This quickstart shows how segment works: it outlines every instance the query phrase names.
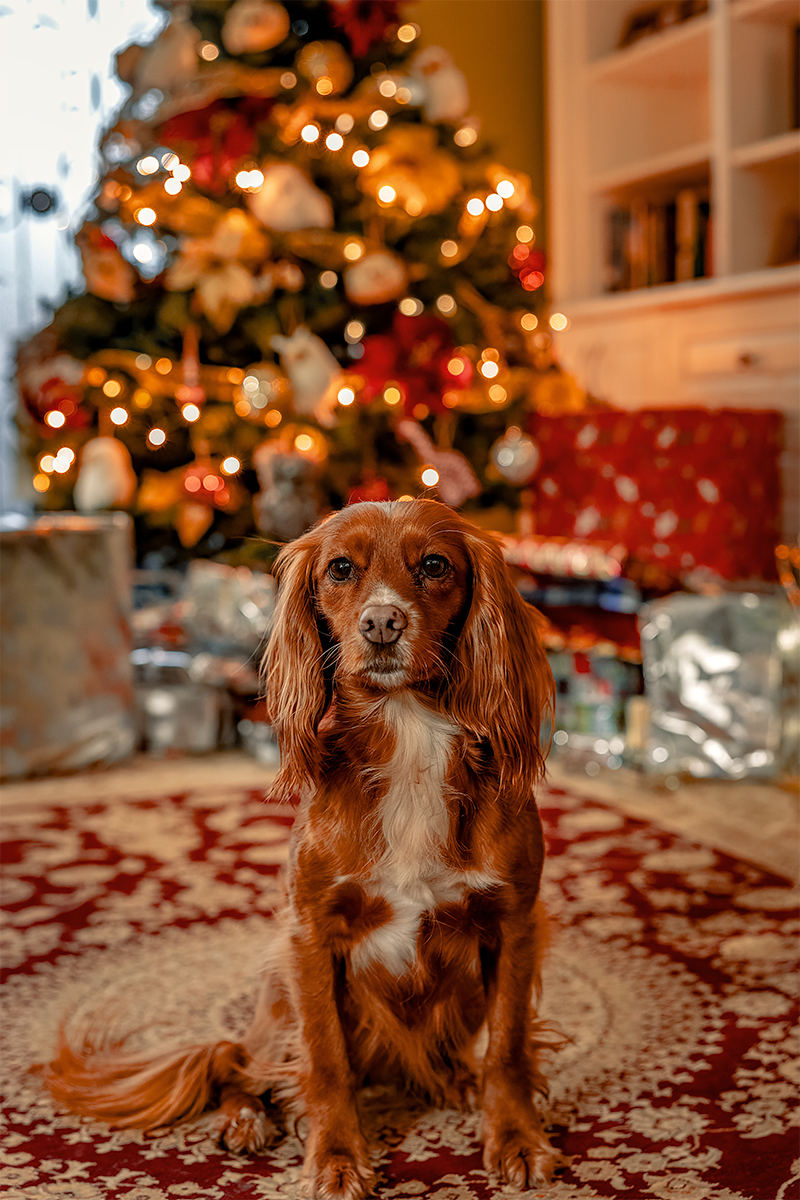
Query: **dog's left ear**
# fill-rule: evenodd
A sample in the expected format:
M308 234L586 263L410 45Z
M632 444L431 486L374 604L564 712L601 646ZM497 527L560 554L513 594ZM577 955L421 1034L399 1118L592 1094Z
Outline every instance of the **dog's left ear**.
M452 717L466 730L490 745L499 768L501 788L531 789L543 775L545 757L540 740L543 719L554 714L554 681L539 635L539 619L534 609L527 605L512 584L499 547L492 537L472 529L464 533L473 573L473 593L470 607L455 649L449 707Z
M313 570L319 541L318 530L312 530L283 548L275 562L275 574L279 582L279 591L272 628L262 667L266 677L269 718L277 734L281 755L281 768L276 784L276 794L287 799L318 778L318 749L317 729L326 707L326 692L323 667L324 655L315 614Z

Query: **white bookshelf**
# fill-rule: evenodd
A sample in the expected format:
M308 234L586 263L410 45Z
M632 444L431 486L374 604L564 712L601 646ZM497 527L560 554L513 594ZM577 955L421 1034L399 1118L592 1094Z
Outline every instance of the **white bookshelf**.
M792 222L800 217L800 139L793 96L794 29L800 22L800 0L710 0L708 12L618 48L627 18L644 7L642 0L547 0L550 149L550 283L553 306L567 315L569 326L556 336L561 360L594 395L625 407L684 404L779 408L786 413L789 448L784 461L786 536L796 536L800 517L800 471L796 444L800 436L800 265L780 260ZM710 204L710 277L614 292L607 291L610 213L635 203L667 204L686 188Z

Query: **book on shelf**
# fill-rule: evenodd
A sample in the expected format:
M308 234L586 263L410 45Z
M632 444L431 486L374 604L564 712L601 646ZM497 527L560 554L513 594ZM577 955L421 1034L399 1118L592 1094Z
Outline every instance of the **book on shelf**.
M790 86L789 93L791 100L791 129L800 129L800 24L796 24L792 30L792 55L790 75Z
M629 204L612 208L609 214L606 274L606 291L631 290L711 275L711 216L709 201L698 190L686 188L680 191L671 202L655 204L639 198Z
M660 0L660 2L635 9L628 17L623 26L617 48L624 48L645 37L659 33L673 26L706 13L709 7L708 0Z

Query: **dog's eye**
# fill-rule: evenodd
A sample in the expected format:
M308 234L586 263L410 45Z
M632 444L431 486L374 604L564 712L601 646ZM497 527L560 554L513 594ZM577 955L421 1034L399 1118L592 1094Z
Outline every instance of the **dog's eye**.
M421 565L423 574L430 578L437 579L443 577L448 570L449 564L445 558L437 555L428 555L422 561Z
M346 558L342 557L334 560L329 564L328 573L331 579L338 582L344 581L348 579L352 576L354 569L352 562Z

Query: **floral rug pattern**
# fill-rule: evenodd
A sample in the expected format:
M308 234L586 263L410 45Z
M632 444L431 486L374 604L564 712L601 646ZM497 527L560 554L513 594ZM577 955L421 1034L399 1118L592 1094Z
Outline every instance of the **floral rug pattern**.
M572 1162L552 1186L523 1193L552 1200L796 1200L800 1193L798 1145L800 1058L797 1024L798 890L771 874L560 789L544 788L539 799L549 843L544 892L553 923L543 1009L572 1038L549 1065L552 1137ZM60 807L37 802L5 818L2 957L5 978L1 1038L4 1104L0 1143L0 1194L12 1200L171 1200L175 1198L290 1200L300 1196L301 1144L290 1136L263 1155L240 1158L218 1148L213 1114L169 1132L117 1131L55 1111L29 1066L50 1056L60 1019L109 1002L121 1030L137 1031L131 1045L163 1045L239 1036L248 1023L291 827L291 812L265 802L260 791L235 787L228 793L190 792L151 800L119 799ZM411 1110L377 1088L364 1096L364 1112L379 1174L378 1197L480 1200L512 1194L482 1169L476 1114Z

